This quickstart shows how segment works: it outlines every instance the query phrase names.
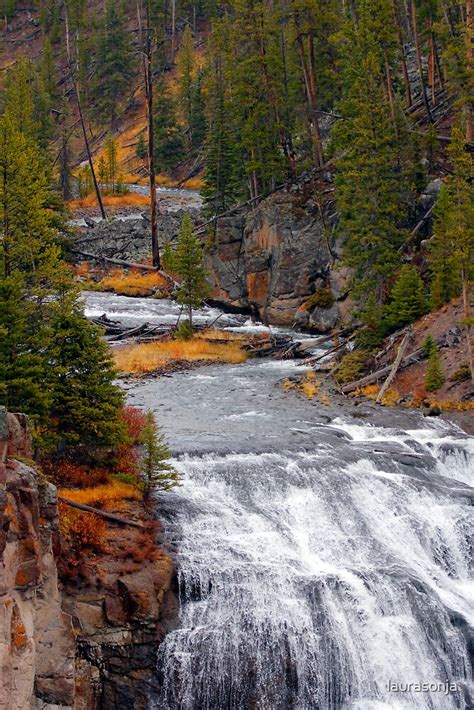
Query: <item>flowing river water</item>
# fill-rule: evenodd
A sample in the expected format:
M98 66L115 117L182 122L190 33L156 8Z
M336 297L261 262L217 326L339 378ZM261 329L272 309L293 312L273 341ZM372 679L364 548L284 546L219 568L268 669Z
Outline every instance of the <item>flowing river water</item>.
M124 383L130 404L153 409L165 431L183 479L182 487L157 496L158 515L163 521L165 540L175 554L180 600L179 618L160 646L157 670L162 692L150 701L153 710L370 710L471 708L474 697L470 657L474 616L473 589L469 576L474 474L474 440L452 424L415 413L365 406L315 405L277 386L284 377L304 371L305 367L287 361L254 361L236 366L210 366L161 378ZM169 322L176 319L176 306L169 302L93 294L86 295L88 315L106 315L130 322ZM225 315L219 321L221 327L254 328L242 318ZM197 319L212 321L217 313L207 308Z

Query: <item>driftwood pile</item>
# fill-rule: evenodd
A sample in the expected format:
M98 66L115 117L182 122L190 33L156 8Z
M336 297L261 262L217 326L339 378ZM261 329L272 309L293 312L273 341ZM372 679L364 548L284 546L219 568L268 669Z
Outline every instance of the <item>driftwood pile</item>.
M109 319L104 313L101 317L92 319L92 322L105 330L106 339L110 342L124 341L132 338L138 342L149 342L163 339L173 334L176 330L176 326L169 326L153 325L146 323L130 328L113 319Z
M290 335L271 335L268 339L256 338L252 338L251 341L244 345L243 349L247 351L255 357L259 358L270 357L277 359L294 359L305 358L306 354L302 344L293 340Z

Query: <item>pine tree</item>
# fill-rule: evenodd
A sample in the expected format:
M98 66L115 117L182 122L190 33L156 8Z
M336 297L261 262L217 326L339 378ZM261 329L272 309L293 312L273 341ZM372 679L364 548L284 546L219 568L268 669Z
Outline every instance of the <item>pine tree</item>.
M184 217L180 228L176 250L173 261L174 272L181 278L180 288L177 295L177 302L188 308L189 323L192 330L193 308L199 307L209 291L207 280L207 275L204 265L203 249L200 240L194 231L190 216L187 212Z
M117 144L115 138L111 135L105 142L106 169L107 173L107 181L109 184L109 188L113 194L115 193L118 170L119 166L118 167Z
M431 334L428 334L424 340L422 347L424 353L427 358L431 356L433 352L437 350L436 342Z
M219 22L215 24L213 35L213 42L208 55L209 66L206 90L208 98L207 103L207 119L205 143L205 164L204 185L202 191L205 211L209 216L223 213L239 201L245 193L245 176L240 141L235 120L235 113L226 94L227 83L225 76L225 55L224 50L225 34Z
M127 27L123 3L112 0L107 0L104 17L99 29L96 59L96 70L92 94L95 104L95 112L100 120L108 120L113 128L115 124L120 100L125 94L133 74L135 61L130 38Z
M199 74L193 84L191 91L191 107L189 119L189 127L191 138L191 147L195 150L201 147L204 143L206 132L206 126L205 105L202 93L202 76Z
M148 151L145 139L144 133L140 133L136 146L135 151L137 157L141 160L146 160L148 153Z
M5 113L13 123L15 128L28 138L36 141L38 138L38 125L35 119L35 113L32 87L33 79L33 73L31 64L20 55L20 56L13 68L7 74L4 102L5 102Z
M434 274L433 295L438 300L449 297L455 290L457 285L461 287L463 301L467 351L473 382L474 380L474 355L471 334L472 323L470 290L474 271L474 169L472 160L465 148L463 131L458 127L452 129L452 141L448 151L452 166L452 173L443 189L437 209L434 228L435 233L431 245L431 267Z
M344 252L346 261L354 270L354 295L358 297L368 290L374 291L380 304L386 299L388 281L397 270L399 263L399 249L405 237L403 225L408 213L408 196L413 189L401 164L401 154L394 122L381 78L383 72L380 51L366 14L362 13L358 27L348 26L345 31L341 47L344 83L344 95L340 103L340 109L346 120L337 123L333 132L334 145L342 154L337 161L336 194L340 212L340 233L345 237Z
M437 347L435 346L429 357L425 377L425 388L429 393L438 389L445 383L445 378L440 359Z
M434 234L429 246L429 262L433 277L431 288L431 308L436 310L459 294L461 289L460 270L455 251L450 227L451 217L451 199L447 187L443 185L435 209L435 217L433 230Z
M178 86L179 94L183 109L183 118L188 131L190 130L193 98L193 91L195 68L194 47L194 43L190 27L187 25L183 33L181 44L177 57L178 79Z
M180 474L169 462L171 454L164 435L158 426L152 412L148 411L146 417L146 423L142 434L143 454L141 460L141 470L143 485L145 496L149 495L153 487L157 487L161 490L166 491L180 485Z
M59 455L73 454L85 458L96 458L98 450L110 448L122 442L125 434L120 415L124 399L122 391L114 383L117 374L113 366L113 361L107 345L103 339L101 329L88 322L84 316L78 293L71 285L70 279L66 274L59 287L57 296L53 306L53 315L51 323L51 333L46 352L49 369L48 383L51 394L51 399L47 430L49 437L55 440L56 450Z
M157 170L165 172L169 171L173 168L181 161L184 156L184 140L178 123L176 117L176 110L175 103L164 84L162 83L158 86L154 125L155 149L155 159Z
M161 259L163 264L165 268L168 273L172 273L174 271L175 253L173 249L171 240L169 238L164 244Z
M405 264L402 268L395 284L391 292L391 301L388 307L388 320L392 329L396 329L402 327L411 323L421 316L425 310L424 284L419 275L417 269L413 266Z
M375 294L371 291L361 315L361 320L363 327L357 332L356 341L357 346L364 349L371 350L379 346L383 338L383 308L377 301Z

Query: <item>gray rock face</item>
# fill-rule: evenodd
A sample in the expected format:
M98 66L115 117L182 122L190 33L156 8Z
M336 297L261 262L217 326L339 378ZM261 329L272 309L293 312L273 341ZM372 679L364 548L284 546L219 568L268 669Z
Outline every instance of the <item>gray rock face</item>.
M271 323L290 325L294 324L324 332L336 325L339 319L339 309L337 305L322 309L310 316L303 304L318 287L329 285L334 258L325 235L325 228L318 208L310 200L302 207L299 203L301 196L286 192L280 192L272 195L251 212L222 218L218 221L214 242L209 252L208 267L212 277L214 298L232 305L257 309L261 318ZM347 287L335 295L346 299L348 291Z

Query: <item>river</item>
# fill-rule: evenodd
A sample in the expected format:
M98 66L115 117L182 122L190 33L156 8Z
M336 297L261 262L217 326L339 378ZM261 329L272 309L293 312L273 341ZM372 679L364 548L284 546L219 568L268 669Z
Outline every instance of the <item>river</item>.
M179 618L160 647L157 669L162 692L150 701L153 710L374 710L471 708L474 696L470 660L474 616L473 587L469 577L474 473L474 439L446 421L423 417L420 413L377 408L372 405L316 405L277 386L284 377L304 371L304 366L284 361L251 361L239 366L210 366L165 377L124 383L130 404L153 409L166 433L183 480L181 487L157 496L157 512L163 522L165 539L176 559L180 603ZM91 294L86 296L88 315L100 313L136 321L169 322L175 315L171 302ZM221 327L253 329L243 318L225 315L220 320ZM212 321L216 311L205 309L197 319ZM423 683L432 684L424 691L417 686Z

